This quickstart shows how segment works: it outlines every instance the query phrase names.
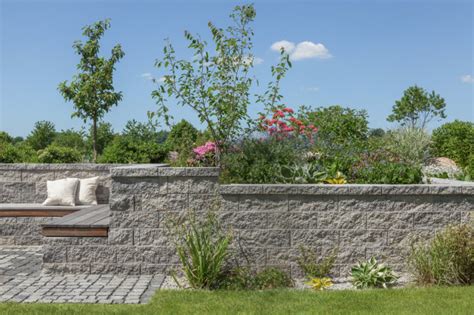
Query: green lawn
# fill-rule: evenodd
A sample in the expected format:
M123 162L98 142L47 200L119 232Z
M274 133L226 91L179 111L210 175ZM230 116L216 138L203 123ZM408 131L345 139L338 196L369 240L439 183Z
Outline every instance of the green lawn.
M157 293L148 305L96 305L74 304L14 304L10 303L0 304L0 314L4 315L35 314L85 314L227 314L364 314L474 314L474 286L467 287L377 290L357 291L339 291L319 292L287 290L269 291L248 291L244 292L226 291L209 292L203 291L162 291Z

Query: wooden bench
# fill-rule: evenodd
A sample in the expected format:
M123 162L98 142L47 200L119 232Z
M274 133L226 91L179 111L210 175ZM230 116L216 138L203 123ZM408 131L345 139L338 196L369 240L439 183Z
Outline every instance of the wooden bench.
M44 206L40 204L24 203L18 203L16 204L0 204L0 217L62 217L69 214L79 211L90 206Z
M63 217L52 220L46 224L42 224L42 235L48 237L107 237L108 233L110 218L110 209L109 205L98 205L83 209Z

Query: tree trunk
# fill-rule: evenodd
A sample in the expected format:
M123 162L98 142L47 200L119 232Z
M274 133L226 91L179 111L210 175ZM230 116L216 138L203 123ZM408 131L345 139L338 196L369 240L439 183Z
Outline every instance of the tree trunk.
M93 120L93 163L96 163L97 161L97 120L95 117Z

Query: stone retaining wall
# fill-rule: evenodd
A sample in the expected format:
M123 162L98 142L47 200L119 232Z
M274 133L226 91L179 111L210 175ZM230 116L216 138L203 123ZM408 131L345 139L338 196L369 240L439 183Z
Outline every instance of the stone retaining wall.
M474 211L474 186L412 185L218 185L218 170L214 168L176 168L145 166L116 168L111 170L112 181L110 202L112 215L108 239L62 238L47 238L43 269L52 272L76 272L145 274L166 272L178 266L178 261L165 226L167 220L182 214L191 207L202 213L214 204L219 204L219 215L225 225L231 227L234 235L233 249L236 253L234 263L249 264L257 268L265 266L276 266L290 271L294 277L300 274L296 262L300 245L306 246L323 256L334 248L339 248L334 275L344 275L353 263L359 260L375 256L390 264L399 271L403 268L405 254L412 238L428 238L446 225L467 222Z

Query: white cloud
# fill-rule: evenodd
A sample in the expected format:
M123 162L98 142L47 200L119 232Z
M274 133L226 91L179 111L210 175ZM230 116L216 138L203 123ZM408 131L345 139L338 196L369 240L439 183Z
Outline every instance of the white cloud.
M275 51L280 51L283 47L290 56L290 60L299 60L316 58L323 59L331 58L332 56L327 48L321 43L314 43L310 41L304 41L297 44L285 40L284 40L273 43L270 48Z
M317 86L313 87L306 87L305 90L313 92L317 92L319 91L319 87L315 87Z
M151 73L145 73L141 74L141 77L147 80L153 81L154 79L154 78Z
M293 42L285 41L287 40L282 40L277 42L276 42L271 45L271 49L275 51L280 52L282 47L283 48L287 53L291 53L295 48L295 44Z
M474 83L474 77L472 75L468 74L466 75L461 76L461 81L465 83Z
M298 43L294 51L290 55L291 60L298 60L315 58L326 59L332 57L327 48L323 44L319 43L316 44L312 42L308 41Z
M264 61L265 60L259 57L254 57L253 61L254 65L262 64Z

